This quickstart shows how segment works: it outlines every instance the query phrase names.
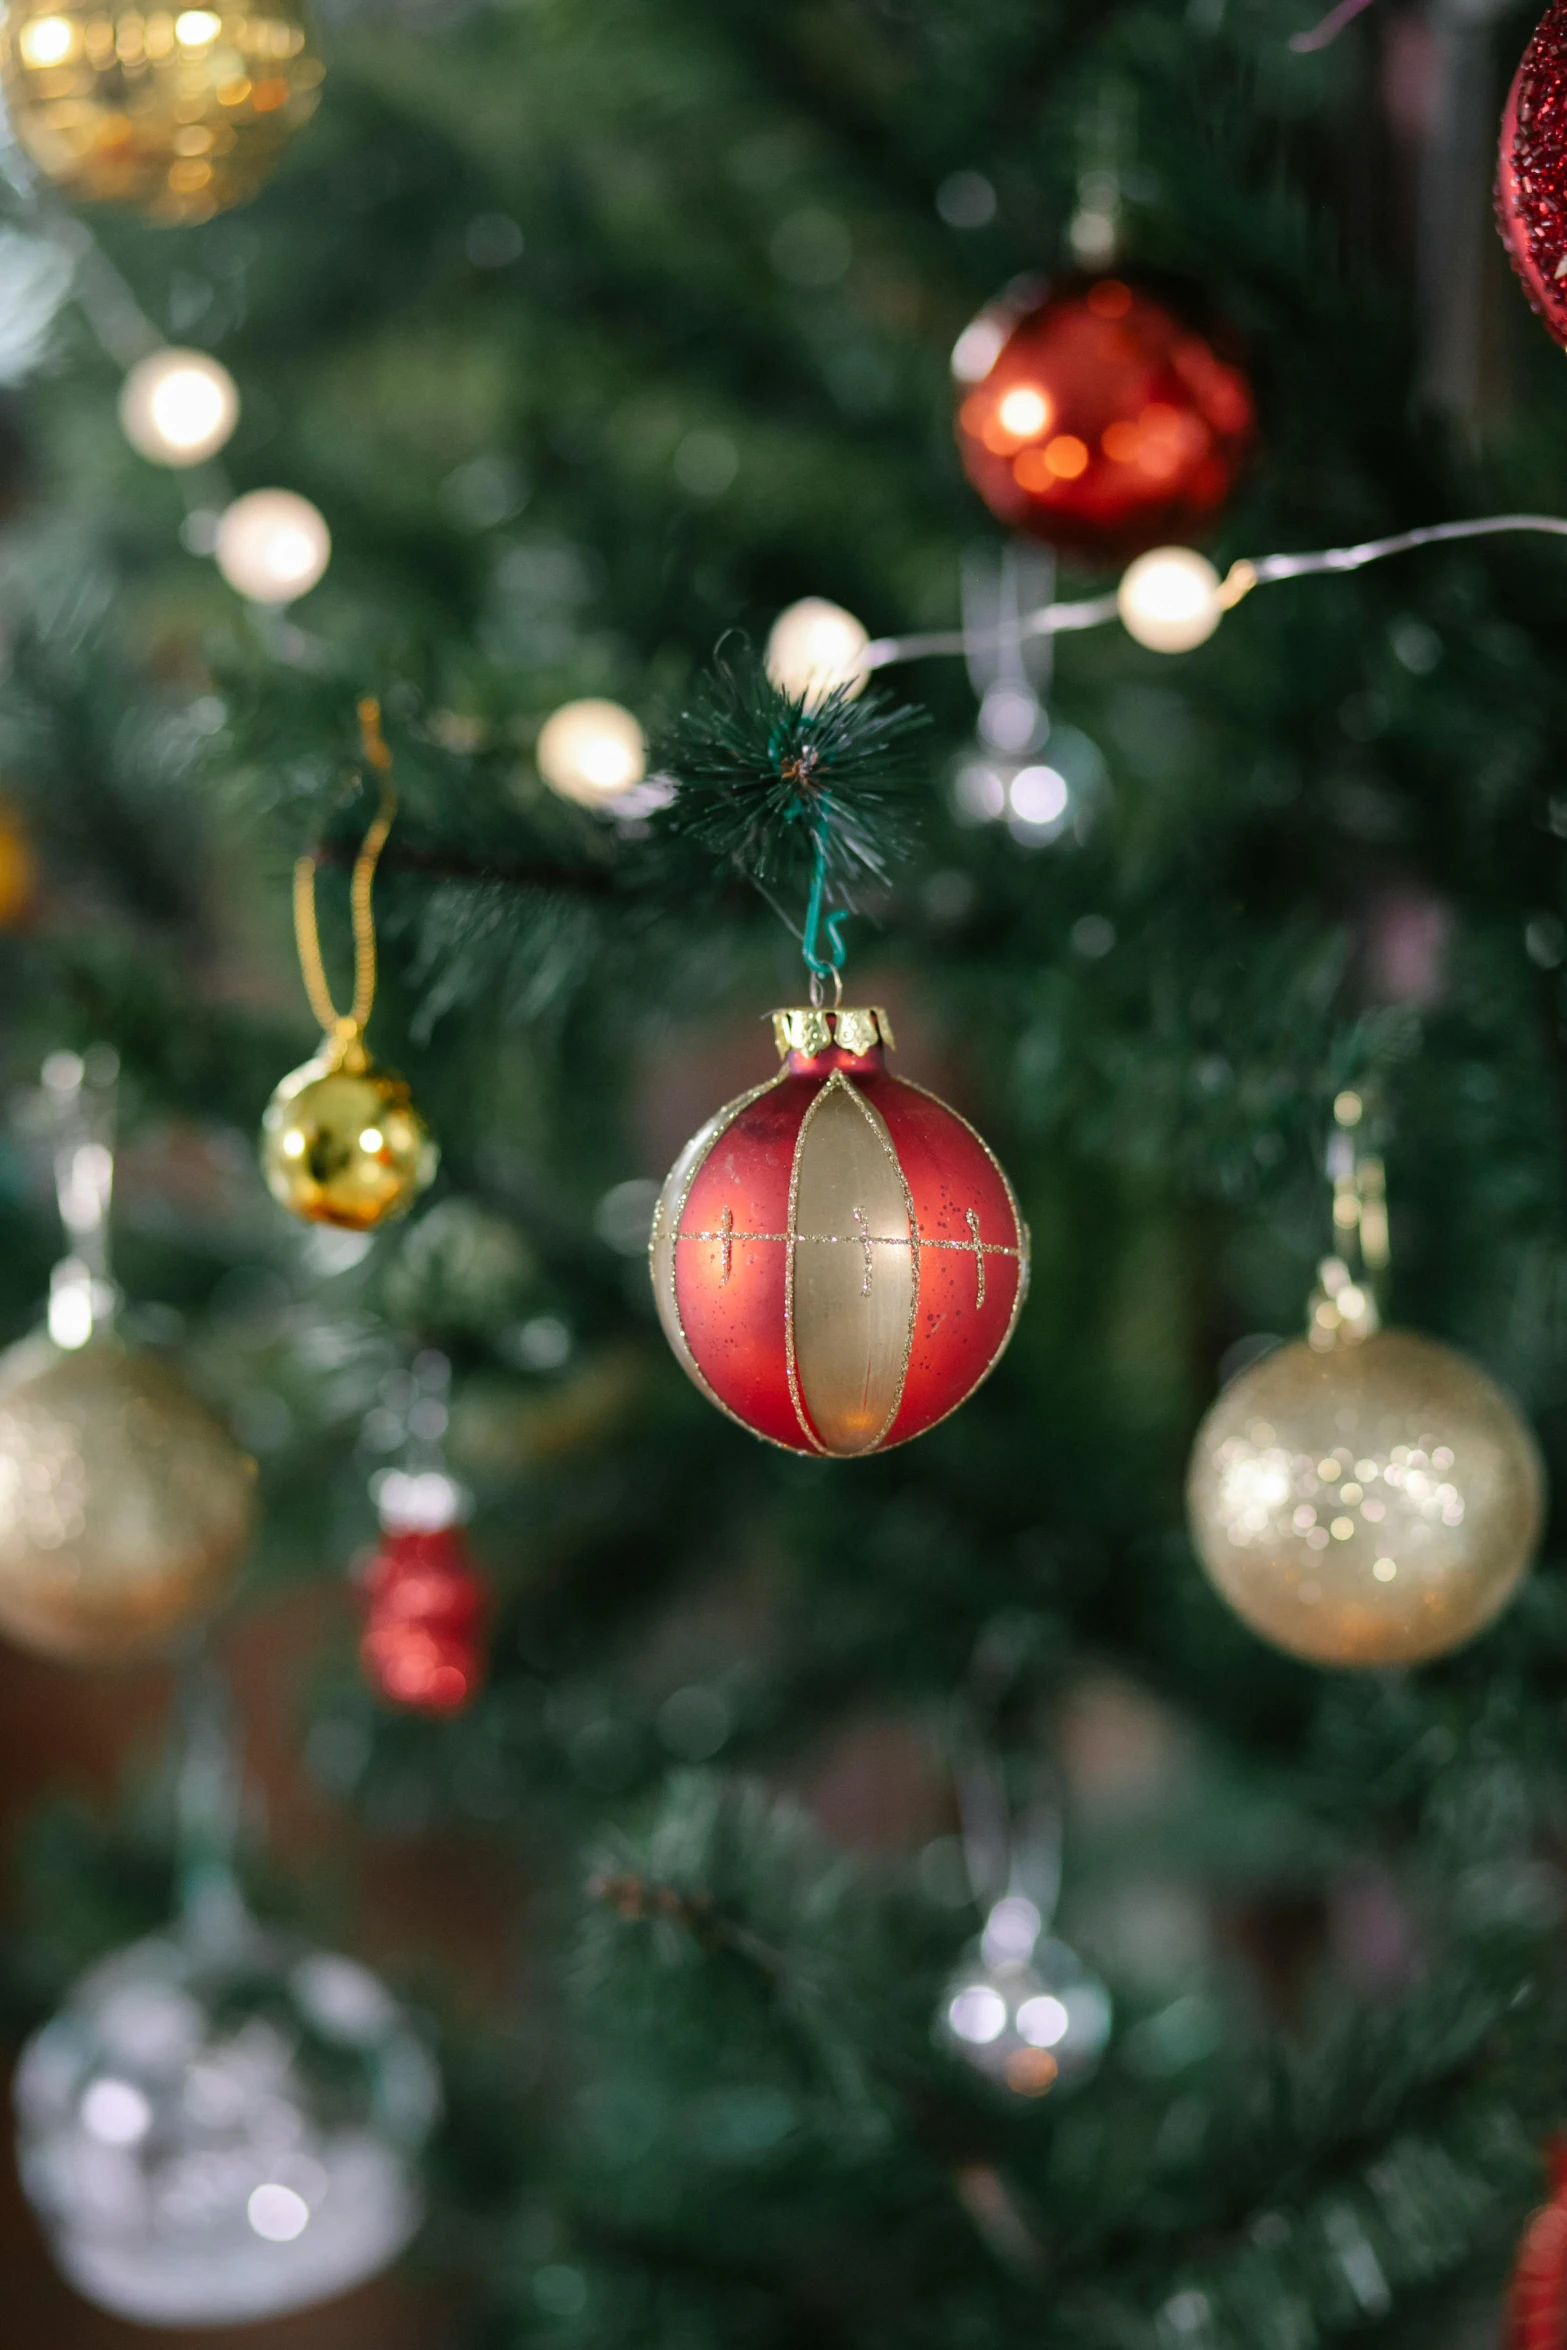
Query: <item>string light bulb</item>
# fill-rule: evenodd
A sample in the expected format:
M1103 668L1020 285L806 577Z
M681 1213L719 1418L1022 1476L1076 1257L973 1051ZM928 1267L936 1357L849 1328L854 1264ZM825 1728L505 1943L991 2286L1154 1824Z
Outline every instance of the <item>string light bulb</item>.
M240 404L235 380L221 363L200 351L172 348L153 353L133 367L124 382L119 403L120 423L131 446L151 463L178 468L200 464L213 456L229 441L238 420Z
M545 724L539 737L536 754L539 773L549 788L564 798L586 807L603 807L618 801L644 781L647 769L647 743L642 727L630 711L607 699L583 699L561 706Z
M1117 598L1118 614L1131 637L1148 649L1165 654L1185 653L1205 643L1217 630L1225 608L1220 574L1205 557L1191 549L1173 546L1151 550L1132 563L1122 578Z
M257 604L273 607L288 605L317 584L326 571L331 555L331 536L323 516L310 501L286 489L262 489L242 495L226 509L219 520L214 552L221 575L238 594Z
M854 698L864 691L869 678L863 657L870 642L868 632L854 615L827 600L813 597L796 602L779 616L770 634L766 652L766 672L776 688L816 708L836 691L846 686Z

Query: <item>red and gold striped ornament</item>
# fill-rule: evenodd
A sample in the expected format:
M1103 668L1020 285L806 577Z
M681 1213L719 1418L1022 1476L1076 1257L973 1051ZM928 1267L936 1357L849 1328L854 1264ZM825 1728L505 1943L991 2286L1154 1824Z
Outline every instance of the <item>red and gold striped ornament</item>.
M1555 2139L1547 2150L1554 2185L1549 2201L1530 2218L1521 2240L1508 2295L1504 2350L1562 2350L1567 2343L1567 2140Z
M958 1409L986 1377L1008 1345L1027 1289L1029 1238L1009 1182L989 1148L966 1122L930 1093L887 1072L883 1052L893 1041L884 1011L796 1009L772 1016L783 1066L777 1076L722 1109L685 1148L665 1184L654 1218L650 1257L658 1309L673 1350L695 1383L721 1409L762 1438L798 1453L857 1458L912 1440Z

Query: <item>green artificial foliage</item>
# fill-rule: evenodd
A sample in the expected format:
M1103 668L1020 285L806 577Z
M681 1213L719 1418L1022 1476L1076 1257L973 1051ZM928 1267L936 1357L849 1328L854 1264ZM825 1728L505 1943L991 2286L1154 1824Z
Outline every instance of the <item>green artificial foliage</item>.
M899 790L914 766L911 738L926 722L923 715L876 693L860 701L846 684L816 701L773 686L753 654L722 659L713 674L699 682L687 709L665 736L657 762L679 786L667 822L760 883L777 878L794 868L819 863L827 880L887 882L893 856L903 847Z
M1567 569L1554 541L1488 538L1254 591L1193 654L1162 659L1112 625L1058 638L1047 699L1056 745L1086 737L1107 780L1092 823L1049 843L955 792L977 725L963 660L921 656L861 699L791 702L747 651L795 599L830 596L880 637L959 628L962 561L1005 545L958 464L948 353L998 290L1061 266L1110 186L1119 271L1191 283L1232 330L1258 392L1258 454L1207 546L1217 566L1491 512L1567 513L1567 378L1488 237L1485 171L1458 188L1478 239L1468 391L1437 399L1409 76L1429 11L1386 0L1310 51L1311 0L332 0L321 110L251 207L178 231L95 212L92 236L158 334L213 350L240 383L242 421L215 468L176 478L125 446L94 270L67 297L48 210L18 185L0 203L0 819L25 829L41 871L33 907L0 932L0 1336L34 1326L61 1243L31 1096L47 1052L112 1043L123 1067L115 1251L131 1336L174 1352L260 1461L264 1524L234 1616L340 1580L376 1535L369 1479L396 1456L398 1382L421 1349L452 1361L449 1455L495 1595L486 1686L449 1722L393 1712L364 1686L344 1606L273 1729L370 1854L471 1847L503 1939L527 1899L520 1988L483 2006L427 1968L449 2096L418 2264L441 2297L444 2350L1487 2350L1549 2135L1567 2123L1567 1603L1560 1494L1567 1491ZM966 1408L909 1449L848 1465L787 1457L711 1410L664 1344L645 1271L653 1199L686 1135L773 1062L761 1016L800 997L799 930L825 976L894 1011L905 1073L955 1101L1004 1163L1033 1234L1033 1289L1008 1355ZM1321 1158L1337 1093L1371 1086L1388 1125L1392 1318L1472 1351L1537 1426L1556 1494L1533 1580L1482 1640L1418 1673L1315 1673L1253 1640L1204 1581L1183 1524L1184 1463L1221 1376L1301 1324L1332 1224ZM401 809L377 876L376 1056L404 1071L443 1148L439 1188L367 1248L292 1225L260 1186L254 1134L273 1085L315 1046L288 915L292 861L316 842L326 965L346 996L358 698L382 701ZM953 1721L993 1653L1011 1660L995 1733L1016 1780L1054 1751L1067 1789L1061 1933L1110 1985L1117 2025L1099 2075L1067 2095L1011 2096L955 2057L933 2024L982 1919L957 1841ZM0 2022L17 2039L92 1956L155 1925L171 1885L169 1809L139 1753L122 1803L90 1818L67 1783L17 1843L0 1922ZM229 495L276 484L312 498L335 541L323 582L283 614L241 606L203 552ZM553 710L595 696L632 708L676 797L588 811L548 790L533 753ZM249 1858L255 1900L399 1976L348 1884L292 1873L286 1842ZM1473 36L1489 120L1538 11L1521 0ZM1063 599L1113 591L1117 566L1074 564Z

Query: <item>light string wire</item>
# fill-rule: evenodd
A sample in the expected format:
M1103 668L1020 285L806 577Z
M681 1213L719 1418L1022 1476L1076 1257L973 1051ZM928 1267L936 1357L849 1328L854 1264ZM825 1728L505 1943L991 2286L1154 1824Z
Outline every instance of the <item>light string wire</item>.
M392 779L392 758L383 733L379 701L365 696L357 708L364 758L380 779L379 808L356 857L351 876L350 893L355 979L352 1009L345 1015L337 1011L323 963L316 906L316 873L323 856L319 844L295 861L293 884L294 927L302 977L311 1008L341 1062L355 1055L373 1007L378 976L373 911L373 885L378 862L397 813L397 795Z
M1427 526L1345 547L1294 554L1278 554L1236 561L1220 587L1220 601L1229 610L1257 587L1308 576L1351 573L1376 562L1427 546L1521 532L1567 538L1567 518L1527 514L1511 514ZM980 633L958 630L873 640L862 655L861 666L868 672L923 658L966 654L981 646L1087 630L1108 624L1120 615L1119 596L1114 593L1075 602L1056 602L1021 617L1015 628Z
M1338 0L1338 4L1311 30L1297 33L1290 38L1288 45L1294 54L1308 54L1328 47L1351 22L1371 5L1371 0Z

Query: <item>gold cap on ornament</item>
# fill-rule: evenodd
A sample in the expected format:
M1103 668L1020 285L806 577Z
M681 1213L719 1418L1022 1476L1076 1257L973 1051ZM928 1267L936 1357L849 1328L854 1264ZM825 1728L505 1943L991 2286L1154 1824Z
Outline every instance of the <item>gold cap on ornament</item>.
M889 1050L896 1049L890 1019L884 1007L828 1009L803 1007L773 1011L771 1016L780 1059L795 1053L812 1059L836 1045L838 1049L857 1057L866 1054L882 1043Z

